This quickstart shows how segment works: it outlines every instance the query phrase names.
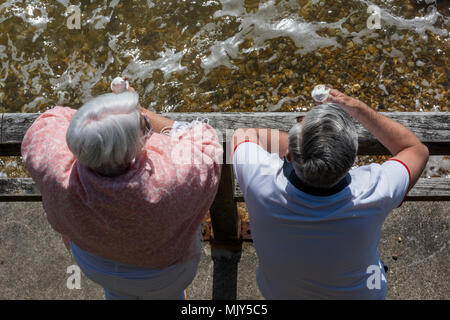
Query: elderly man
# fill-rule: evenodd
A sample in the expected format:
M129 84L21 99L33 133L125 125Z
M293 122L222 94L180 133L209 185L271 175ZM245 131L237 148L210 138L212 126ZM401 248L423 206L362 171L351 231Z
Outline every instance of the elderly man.
M253 238L259 261L257 280L260 291L266 299L384 299L388 291L384 268L379 258L378 247L382 225L389 212L400 205L408 192L418 180L428 160L428 150L412 132L397 122L378 113L360 101L335 90L331 90L327 103L315 107L287 133L268 129L238 129L233 136L233 161L235 173L248 207ZM373 164L351 169L356 157L358 144L357 133L351 117L359 122L395 156L382 164Z

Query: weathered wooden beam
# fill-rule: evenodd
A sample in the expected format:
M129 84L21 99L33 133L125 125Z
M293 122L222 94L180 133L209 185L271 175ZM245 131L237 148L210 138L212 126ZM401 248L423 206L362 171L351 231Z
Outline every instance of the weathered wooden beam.
M207 119L210 124L228 140L231 136L231 132L237 128L250 127L264 127L288 131L295 122L295 118L306 113L287 112L277 113L168 113L162 114L175 120L191 121L200 118ZM413 131L424 144L428 146L431 155L450 155L450 112L393 112L383 114L399 122ZM0 156L20 155L20 145L26 131L39 114L7 114L2 114L0 129ZM380 155L389 153L377 140L358 123L356 123L359 136L359 155Z
M238 233L236 206L230 200L228 191L228 196L221 191L233 189L234 201L244 201L242 193L237 183L233 183L234 187L232 187L231 182L225 182L229 179L225 179L219 186L219 190L212 208L211 219L215 227L214 232L215 237L221 239L229 238L228 230L233 230L233 239ZM450 178L421 178L409 193L406 199L408 201L450 201ZM34 182L31 178L0 178L0 201L41 201L41 195ZM231 169L231 165L224 166L223 176L228 176L231 172L226 169ZM225 209L220 205L227 205ZM228 200L219 200L223 198ZM221 235L224 230L224 236Z
M450 178L420 178L416 184L409 192L405 200L408 201L450 201ZM234 185L234 193L235 201L239 202L243 202L244 198L239 186L235 180Z
M31 178L0 178L0 202L13 202L18 201L22 202L29 201L42 201L42 196L35 183Z
M416 184L409 192L405 200L408 201L450 201L450 178L421 178Z
M34 121L40 114L36 113L12 113L10 114L6 113L2 114L0 128L1 131L0 136L0 156L17 156L21 154L21 148L20 148L23 137L28 129Z

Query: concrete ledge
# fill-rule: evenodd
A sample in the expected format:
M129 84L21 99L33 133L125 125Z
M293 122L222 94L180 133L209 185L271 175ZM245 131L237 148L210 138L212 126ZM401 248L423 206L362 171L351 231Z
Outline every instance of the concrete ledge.
M57 233L52 230L48 224L40 201L27 203L0 203L0 299L105 299L101 287L82 276L81 289L67 289L66 282L69 276L66 272L68 266L75 264L70 254L65 248ZM402 207L393 211L385 222L379 248L382 259L388 266L389 299L450 299L450 236L449 225L450 217L449 202L404 203ZM209 243L205 242L203 246L203 252L197 275L188 289L188 299L213 299L213 281L224 283L231 280L223 266L214 266ZM256 284L255 271L257 263L256 253L252 243L244 243L242 253L237 266L237 299L262 299Z

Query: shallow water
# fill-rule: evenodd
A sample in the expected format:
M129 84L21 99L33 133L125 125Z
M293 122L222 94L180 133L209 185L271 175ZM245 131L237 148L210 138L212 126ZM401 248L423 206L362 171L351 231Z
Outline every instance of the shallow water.
M110 81L118 75L127 76L140 95L141 104L145 107L164 112L231 111L307 111L313 104L310 94L315 84L326 84L359 98L378 111L449 111L449 74L448 70L450 5L448 0L427 6L417 4L415 0L294 0L124 1L77 1L0 0L0 112L41 112L56 105L63 105L78 108L91 97L108 91ZM66 12L69 4L79 5L81 13L81 28L69 30L67 23L71 15ZM381 29L369 29L367 22L371 15L366 11L371 4L380 7Z
M68 30L66 8L69 0L47 1L22 1L6 0L0 6L0 60L1 112L31 112L42 111L57 104L78 108L92 96L106 92L112 79L119 75L128 76L140 94L142 105L161 111L288 111L311 107L310 91L315 84L326 83L359 97L375 108L389 110L427 111L433 109L448 110L449 5L447 0L423 9L407 1L321 0L276 1L241 0L199 1L95 1L91 4L80 3L81 29ZM368 29L367 22L370 15L366 10L372 3L380 7L381 29Z

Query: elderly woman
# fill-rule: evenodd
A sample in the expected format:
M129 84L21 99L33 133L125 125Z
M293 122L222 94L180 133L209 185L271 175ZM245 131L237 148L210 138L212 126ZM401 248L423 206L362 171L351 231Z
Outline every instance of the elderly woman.
M131 87L128 92L103 94L84 104L78 111L67 107L56 107L43 113L27 131L22 144L22 154L25 165L42 194L42 202L50 225L66 239L78 264L87 277L104 287L106 299L182 299L186 288L195 277L200 255L200 225L216 194L220 176L223 150L214 129L205 123L197 121L190 123L176 122L141 108L138 103L138 95Z

